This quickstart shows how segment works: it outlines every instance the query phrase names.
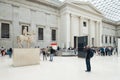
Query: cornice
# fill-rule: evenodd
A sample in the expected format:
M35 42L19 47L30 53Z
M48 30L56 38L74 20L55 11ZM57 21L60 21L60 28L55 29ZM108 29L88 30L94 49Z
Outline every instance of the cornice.
M18 8L22 6L23 7L30 9L32 11L44 12L44 13L52 14L58 16L58 12L57 11L59 11L57 8L52 8L53 7L47 6L47 7L50 7L51 9L48 8L44 8L44 5L41 7L42 4L39 6L40 5L32 2L33 4L32 5L30 1L27 1L27 0L0 0L0 3L9 4L12 5L13 7L17 7ZM53 10L52 10L53 9ZM56 10L56 11L55 11Z
M108 19L104 17L102 21L109 24L116 26L120 26L120 21L115 21Z
M85 11L85 12L93 14L98 16L102 17L104 16L100 13L95 13L86 9L83 8L78 5L75 4L70 2L65 2L61 5L60 9L61 9L67 6L70 6L76 9ZM89 6L89 5L88 4L88 6Z
M117 21L117 25L120 26L120 21Z
M97 13L102 14L98 9L89 2L77 1L73 1L75 2L71 2L78 5L86 5L90 7L97 12Z
M61 3L60 2L56 2L51 0L25 0L27 1L34 2L32 3L42 4L48 6L49 6L56 9L57 8L59 8Z

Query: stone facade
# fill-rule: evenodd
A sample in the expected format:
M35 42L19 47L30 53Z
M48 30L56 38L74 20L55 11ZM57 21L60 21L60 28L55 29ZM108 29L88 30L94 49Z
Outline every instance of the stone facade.
M8 48L11 47L17 47L17 39L16 41L17 36L22 34L22 26L28 26L28 31L30 31L34 30L36 35L35 36L34 42L32 46L36 46L45 47L51 43L52 42L51 39L51 29L53 29L57 30L58 33L58 29L59 25L58 24L59 20L59 16L58 12L59 12L57 9L53 8L50 7L42 4L42 3L38 5L39 4L29 2L24 0L19 1L19 0L14 1L14 0L13 1L11 0L12 1L7 0L3 0L1 1L0 2L0 23L9 23L10 25L10 38L1 38L1 35L0 38L0 46L3 46ZM42 40L38 40L38 28L43 28L44 30L44 39ZM56 42L58 39L57 37L57 39ZM0 27L1 29L1 25Z
M106 35L111 36L116 38L116 35L120 36L118 33L120 32L119 27L118 25L118 27L114 24L106 23L102 20L103 18L102 13L101 13L89 3L79 3L73 2L75 3L68 2L62 3L55 1L50 0L8 0L0 0L0 30L2 30L1 27L1 23L8 23L10 27L9 30L10 31L9 34L10 38L2 38L0 32L0 46L3 46L7 48L12 47L16 48L17 47L17 42L16 38L17 36L22 34L22 26L28 26L28 31L30 31L34 30L35 32L35 36L34 40L32 44L32 47L38 46L42 48L50 45L52 41L53 42L57 42L60 47L62 48L66 47L66 48L70 47L74 47L74 36L88 36L88 45L93 46L92 39L94 39L94 46L100 47L101 46L114 46L114 44L106 44L103 42L102 44L102 34L103 36ZM38 28L43 28L44 31L43 34L44 37L43 40L38 40ZM54 41L51 40L51 31L52 29L56 30L56 40ZM84 27L83 23L86 23L86 27Z

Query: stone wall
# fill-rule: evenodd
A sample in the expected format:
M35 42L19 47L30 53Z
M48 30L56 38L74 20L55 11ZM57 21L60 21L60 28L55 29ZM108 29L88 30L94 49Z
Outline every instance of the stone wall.
M103 22L103 33L102 31L103 35L103 46L115 46L115 44L113 40L114 36L116 40L116 34L117 36L116 31L116 26L114 25ZM107 43L105 43L105 36L109 37L108 38ZM109 39L110 41L110 36L111 38L111 43L110 43Z
M17 1L11 0L12 1L6 0L2 0L4 1L0 1L0 24L1 25L2 22L3 23L9 23L10 25L10 38L6 38L6 39L1 38L1 36L0 37L0 46L3 46L7 48L12 47L17 47L17 42L16 38L17 36L22 34L22 26L25 25L29 27L28 31L30 31L34 30L35 31L35 35L34 44L33 42L32 47L38 46L42 47L46 47L47 46L52 42L51 37L51 29L55 28L58 32L58 25L59 27L58 22L59 16L58 16L59 14L57 9L53 8L52 8L49 6L43 5L42 3L38 5L39 4L32 3L24 0L20 1L21 0ZM44 40L38 40L38 28L41 27L44 29ZM0 25L0 31L1 30L1 26ZM56 42L58 40L57 38ZM56 36L58 36L57 34ZM31 6L32 5L34 6ZM1 35L1 32L0 34Z

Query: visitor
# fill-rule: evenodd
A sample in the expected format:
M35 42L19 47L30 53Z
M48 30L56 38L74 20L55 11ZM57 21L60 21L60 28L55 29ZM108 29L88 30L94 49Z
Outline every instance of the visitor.
M88 72L91 72L91 68L90 59L90 50L91 50L89 46L87 46L85 47L86 53L86 59L85 57L86 62L86 66L87 70L84 71Z
M2 56L5 56L6 53L4 47L1 47L1 52Z
M55 51L51 46L50 49L50 60L52 63L53 59L53 58Z
M45 48L42 49L43 57L43 61L46 60L47 60L47 54L45 50Z
M9 48L7 51L7 53L11 59L13 51L12 48Z

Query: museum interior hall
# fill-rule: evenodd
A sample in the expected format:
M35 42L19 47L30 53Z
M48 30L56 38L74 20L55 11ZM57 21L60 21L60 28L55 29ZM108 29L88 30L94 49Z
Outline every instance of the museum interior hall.
M120 0L0 0L0 80L120 80Z

